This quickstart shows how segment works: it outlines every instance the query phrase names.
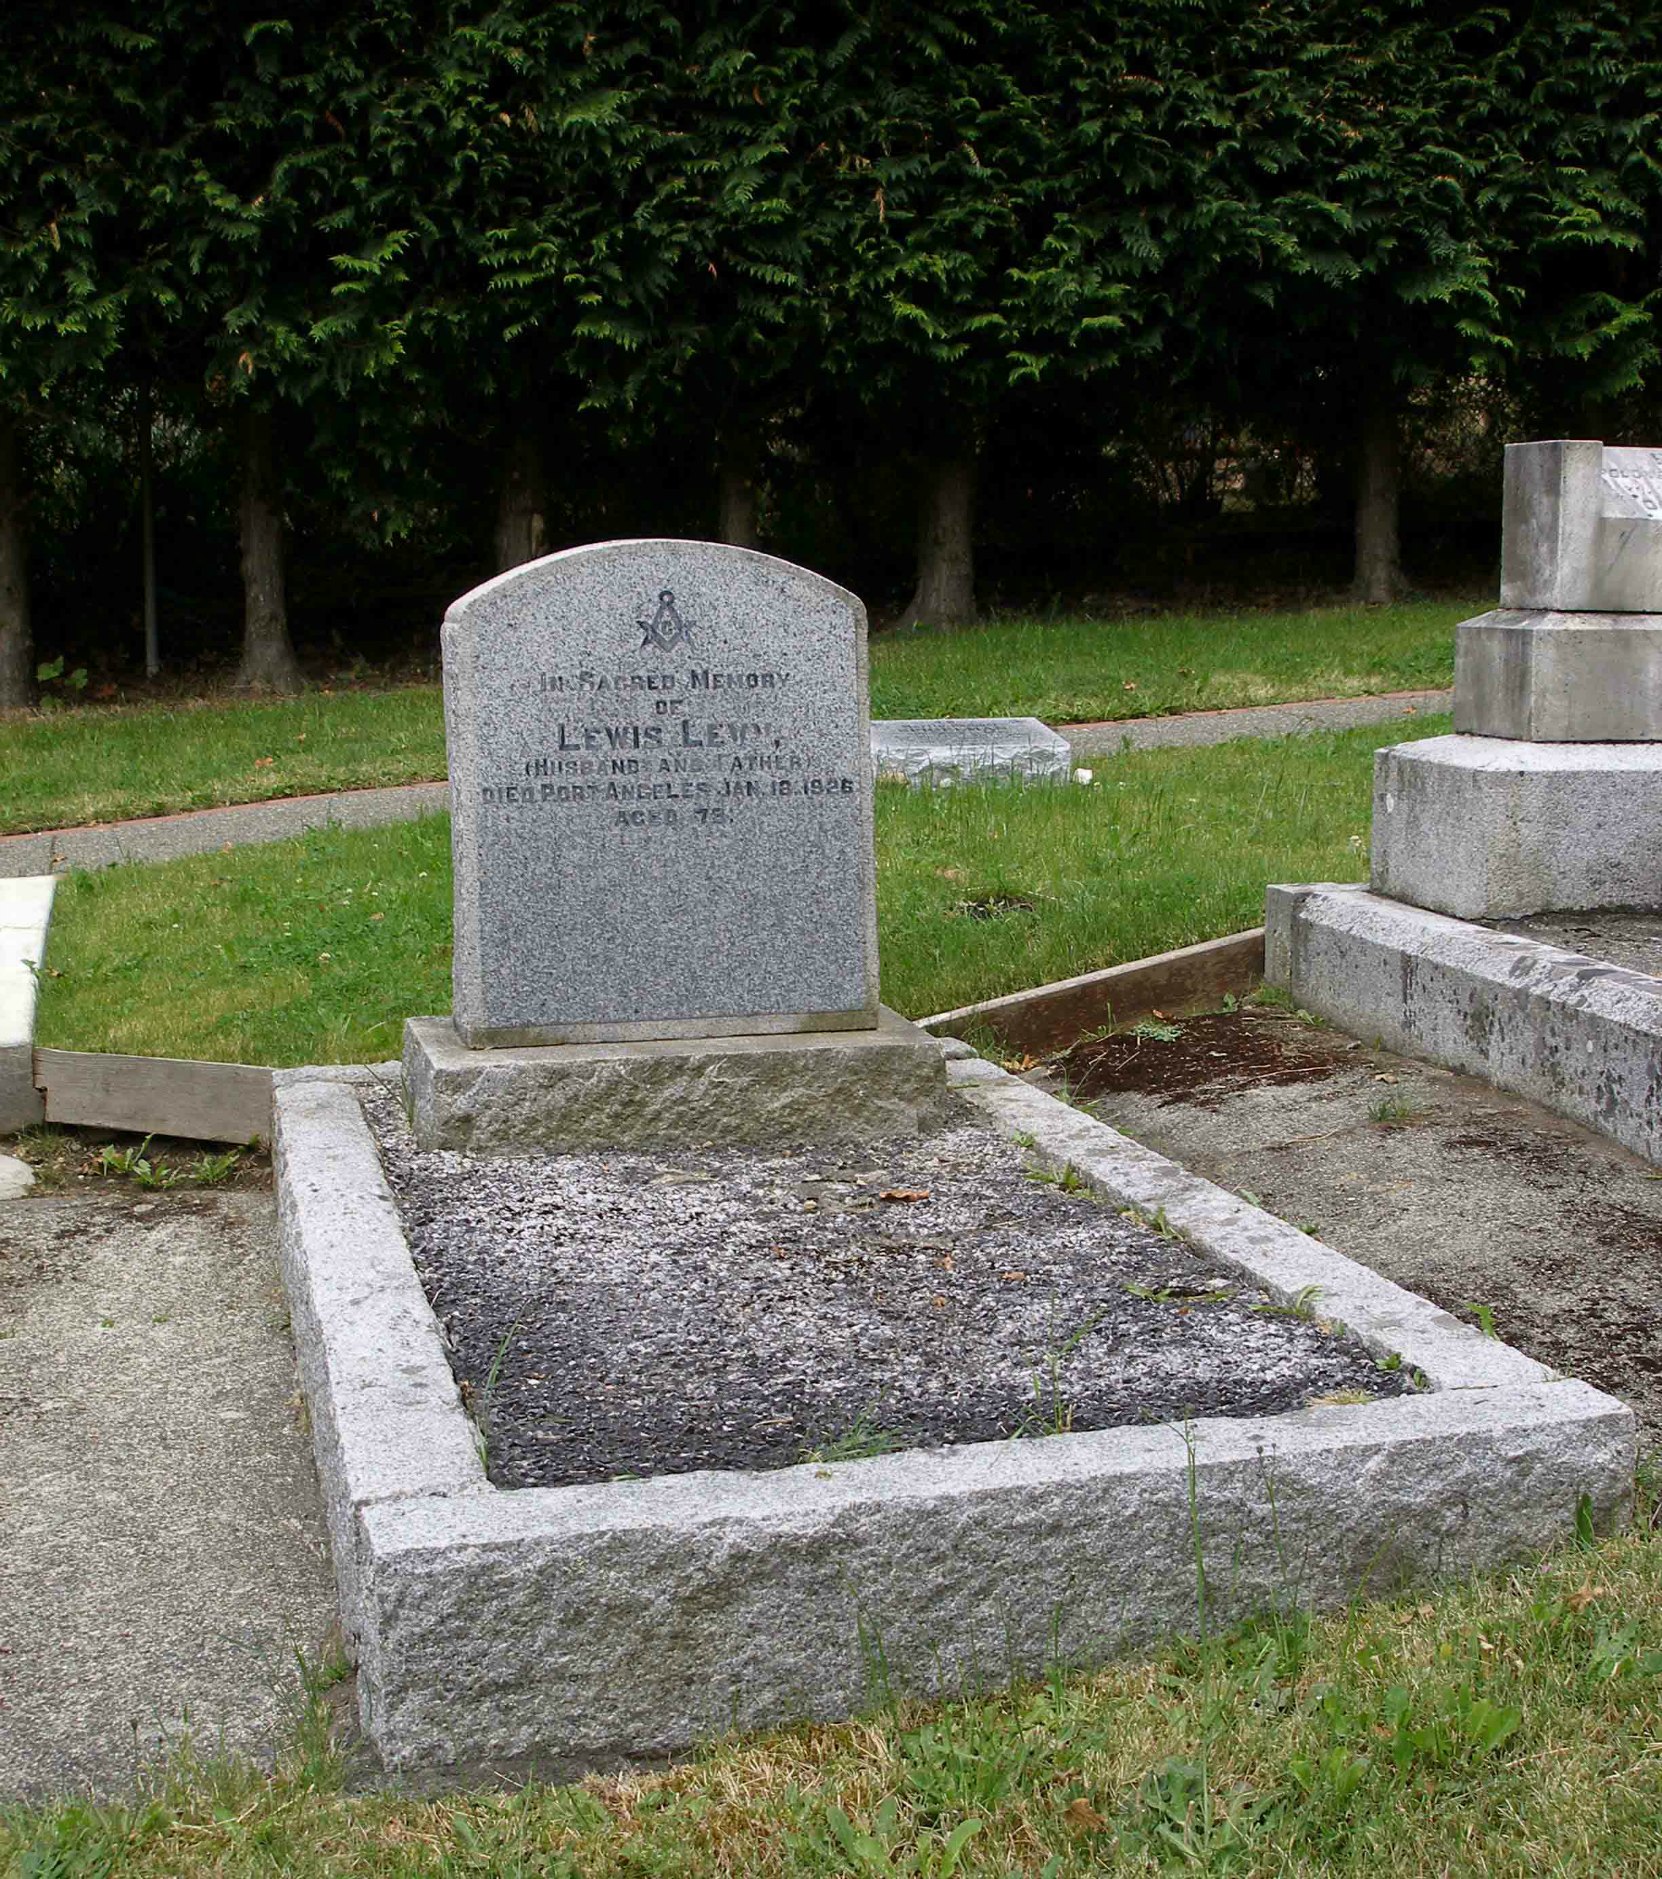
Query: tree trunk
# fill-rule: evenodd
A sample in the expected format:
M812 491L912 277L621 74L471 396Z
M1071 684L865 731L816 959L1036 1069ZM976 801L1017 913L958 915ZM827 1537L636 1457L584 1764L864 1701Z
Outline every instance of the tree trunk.
M0 413L0 708L23 708L35 702L35 681L27 570L27 525L19 447L18 425L14 418Z
M736 455L722 461L718 470L719 519L717 539L727 544L753 549L760 546L757 478L753 460Z
M283 526L273 460L271 413L245 404L238 417L242 454L242 484L240 510L241 565L245 600L245 619L242 655L235 682L239 689L285 693L300 691L303 681L288 633L285 596Z
M933 461L926 466L919 524L918 582L913 597L897 625L949 626L967 623L975 619L973 532L977 467L971 455Z
M1362 414L1355 520L1355 598L1366 604L1384 604L1399 598L1406 586L1401 567L1399 540L1400 441L1396 407L1389 387L1381 384L1366 393Z
M494 545L496 570L500 573L538 558L547 553L546 490L542 452L536 439L524 433L516 435L508 446L501 487Z
M146 677L153 678L159 674L160 666L154 519L153 413L150 386L146 383L141 386L138 419L138 448L141 518L141 577L144 641L144 666Z

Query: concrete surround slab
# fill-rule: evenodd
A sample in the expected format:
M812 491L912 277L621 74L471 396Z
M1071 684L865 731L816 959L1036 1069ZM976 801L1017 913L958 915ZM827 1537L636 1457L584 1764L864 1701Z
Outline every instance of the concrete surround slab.
M1520 935L1497 931L1411 906L1352 885L1271 886L1267 902L1266 980L1287 990L1299 1005L1360 1037L1476 1075L1594 1129L1654 1162L1662 1162L1662 980Z
M1376 754L1371 886L1378 893L1463 920L1497 919L1549 912L1614 908L1649 910L1662 905L1662 744L1540 743L1456 734L1383 749Z
M1319 1309L1424 1373L1429 1392L1357 1407L986 1444L760 1474L705 1473L573 1488L500 1491L487 1484L356 1096L357 1076L294 1071L277 1078L276 1139L284 1263L366 1729L390 1771L410 1778L480 1768L560 1772L679 1750L725 1728L848 1714L868 1698L879 1662L894 1691L936 1692L1109 1657L1195 1623L1194 1548L1207 1559L1215 1620L1295 1601L1323 1605L1442 1572L1466 1572L1528 1554L1571 1531L1582 1498L1602 1527L1625 1521L1634 1467L1633 1416L1618 1402L1550 1372L1091 1119L948 1044L951 1080L993 1120L1121 1203L1151 1210L1284 1299L1319 1284Z
M412 1129L419 1146L504 1155L619 1147L672 1149L692 1141L749 1144L873 1139L924 1132L945 1123L952 1108L937 1043L920 1029L884 1006L875 1029L481 1050L465 1046L448 1018L407 1020L404 1065Z
M45 1112L33 1076L33 1043L39 967L43 963L56 881L49 875L0 880L0 1136L39 1122Z

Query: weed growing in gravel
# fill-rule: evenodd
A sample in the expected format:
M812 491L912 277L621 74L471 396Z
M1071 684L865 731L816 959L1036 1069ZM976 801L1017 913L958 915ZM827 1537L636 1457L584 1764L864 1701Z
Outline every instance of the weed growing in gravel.
M1147 1302L1179 1304L1184 1307L1228 1302L1239 1295L1240 1288L1221 1281L1202 1284L1175 1283L1157 1289L1130 1282L1125 1283L1124 1289L1128 1294Z
M1088 1184L1073 1164L1067 1163L1059 1170L1039 1165L1030 1166L1025 1170L1026 1178L1038 1184L1053 1186L1063 1193L1072 1194L1089 1192Z
M1048 1352L1041 1366L1031 1373L1032 1407L1023 1414L1012 1433L1013 1440L1070 1433L1074 1425L1074 1406L1063 1390L1063 1372L1067 1364L1107 1314L1098 1311L1064 1343Z
M1270 1302L1258 1303L1251 1308L1262 1315L1289 1317L1313 1323L1317 1319L1316 1304L1322 1294L1322 1287L1313 1284L1301 1288L1290 1301L1284 1304Z
M803 1447L799 1459L806 1464L843 1463L873 1458L902 1450L907 1444L900 1435L881 1426L871 1411L861 1413L844 1433L828 1439L822 1438Z
M1249 997L1249 1002L1262 1007L1284 1011L1300 1023L1312 1028L1323 1028L1324 1021L1315 1014L1297 1005L1290 993L1285 988L1266 983L1259 986Z
M1369 1117L1374 1123L1384 1125L1401 1125L1410 1122L1421 1113L1420 1106L1405 1097L1392 1095L1381 1098L1369 1106Z
M1478 1328L1486 1338L1499 1338L1493 1309L1489 1305L1472 1301L1465 1301L1460 1305L1459 1310L1471 1313L1476 1319Z
M218 1186L227 1181L240 1164L244 1151L240 1148L201 1152L188 1167L166 1161L149 1151L153 1136L147 1135L138 1145L124 1147L108 1144L101 1149L95 1164L98 1173L131 1180L141 1188L153 1191L165 1191L181 1185Z
M190 1178L197 1186L217 1186L227 1180L240 1163L243 1151L239 1148L232 1148L218 1152L204 1152L199 1158Z
M1121 1217L1169 1242L1178 1243L1188 1243L1188 1236L1170 1222L1163 1206L1159 1206L1151 1213L1135 1207L1120 1209Z
M481 1465L488 1469L491 1414L495 1396L510 1344L521 1328L522 1320L516 1319L499 1342L483 1384L477 1391L465 1381L461 1392L465 1408L469 1410L474 1426L474 1438Z
M1157 1019L1147 1019L1139 1022L1132 1027L1131 1035L1141 1041L1164 1042L1175 1042L1183 1036L1183 1029L1181 1025Z

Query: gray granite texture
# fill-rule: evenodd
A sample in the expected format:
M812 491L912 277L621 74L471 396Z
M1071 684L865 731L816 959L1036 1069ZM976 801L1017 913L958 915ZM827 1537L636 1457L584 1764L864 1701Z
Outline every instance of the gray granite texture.
M946 1124L957 1107L946 1086L940 1045L929 1035L885 1007L869 1030L479 1050L464 1046L450 1020L432 1017L406 1021L404 1066L407 1100L417 1141L423 1146L498 1156L626 1147L675 1149L712 1143L731 1145L863 1140L927 1132Z
M451 1493L485 1485L484 1467L435 1323L410 1259L394 1202L386 1188L357 1093L359 1085L376 1086L376 1071L353 1074L288 1072L275 1088L273 1149L278 1197L279 1257L320 1472L344 1629L350 1639L361 1634L364 1561L357 1515L377 1499Z
M1662 740L1662 613L1534 612L1497 609L1460 624L1456 641L1455 731L1496 738L1578 742Z
M817 1458L1214 1416L1277 1413L1335 1395L1400 1395L1406 1373L1386 1368L1356 1339L1274 1309L1268 1292L1081 1190L1038 1178L1025 1153L966 1105L960 1126L922 1141L913 1135L844 1150L682 1150L672 1158L616 1153L491 1160L418 1150L390 1093L364 1099L412 1253L476 1418L488 1426L490 1480L502 1487L546 1486L717 1468L771 1468Z
M1548 440L1507 445L1505 456L1501 605L1509 609L1662 612L1662 450L1606 447L1596 440Z
M567 1487L502 1490L487 1483L431 1319L419 1330L415 1272L352 1082L285 1077L276 1090L280 1182L305 1190L284 1203L284 1257L313 1428L343 1588L366 1733L390 1769L408 1776L567 1771L677 1751L729 1728L850 1715L878 1693L960 1693L1058 1666L1097 1663L1196 1624L1197 1551L1204 1563L1212 1624L1300 1604L1325 1607L1425 1578L1492 1568L1569 1537L1583 1507L1600 1530L1624 1525L1631 1507L1635 1419L1620 1403L1548 1371L990 1064L969 1057L951 1066L969 1098L1052 1166L1070 1164L1115 1205L1164 1206L1177 1230L1282 1301L1319 1284L1319 1311L1425 1372L1431 1393L1174 1426L1103 1430L755 1471L715 1470Z
M1070 779L1073 759L1069 740L1036 718L1027 717L875 721L872 725L873 756L878 776L921 786L997 780L1066 781Z
M1376 753L1371 882L1375 892L1463 920L1500 919L1546 912L1662 908L1662 743L1548 743L1451 734L1389 748Z
M1662 979L1541 940L1446 917L1352 886L1271 887L1266 914L1266 981L1285 988L1300 1006L1358 1037L1483 1078L1599 1132L1654 1163L1662 1163Z
M877 967L865 614L859 600L820 576L760 553L716 544L656 539L607 543L554 554L485 583L451 606L442 632L455 865L454 1007L459 1034L475 1048L869 1027L877 1021Z

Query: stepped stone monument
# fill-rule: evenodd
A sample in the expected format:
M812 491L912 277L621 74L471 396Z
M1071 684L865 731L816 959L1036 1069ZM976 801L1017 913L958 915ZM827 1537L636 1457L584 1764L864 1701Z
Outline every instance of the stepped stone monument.
M1662 641L1662 451L1606 449L1597 441L1553 441L1510 445L1506 451L1501 608L1461 624L1456 641L1455 734L1381 752L1376 775L1372 885L1393 898L1467 919L1514 917L1553 911L1662 907Z
M421 1145L491 1152L851 1137L929 1127L947 1100L939 1044L878 1004L872 778L864 608L822 577L763 554L710 543L657 540L607 543L554 554L485 583L451 606L442 633L455 873L454 1018L410 1021L404 1059L414 1128Z
M1594 951L1596 916L1662 911L1662 450L1607 448L1595 440L1557 440L1510 445L1506 451L1501 606L1457 628L1454 734L1399 745L1376 754L1370 887L1272 887L1267 908L1266 973L1308 1008L1361 1035L1483 1075L1609 1133L1641 1153L1662 1161L1662 1120L1653 1095L1662 1077L1662 978L1545 942L1526 926L1532 917L1577 914Z

